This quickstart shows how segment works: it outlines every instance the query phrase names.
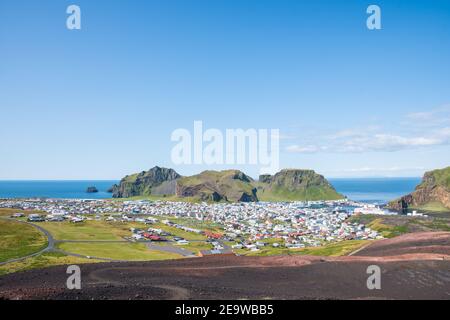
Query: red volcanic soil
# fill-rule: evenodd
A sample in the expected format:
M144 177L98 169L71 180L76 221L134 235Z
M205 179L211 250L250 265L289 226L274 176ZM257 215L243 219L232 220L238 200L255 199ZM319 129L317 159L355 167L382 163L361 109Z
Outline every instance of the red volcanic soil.
M62 266L13 274L0 277L0 298L7 299L450 299L450 232L410 234L393 239L375 242L349 257L278 256L274 257L240 257L228 255L166 261L114 263L105 263L81 265L82 275L82 289L73 291L66 289L66 267ZM381 290L368 290L366 283L368 276L366 270L369 265L378 265L381 269Z
M449 232L425 232L423 233L414 233L405 235L391 239L380 240L363 249L355 254L359 256L395 256L403 254L417 254L421 253L436 254L449 254L450 242Z

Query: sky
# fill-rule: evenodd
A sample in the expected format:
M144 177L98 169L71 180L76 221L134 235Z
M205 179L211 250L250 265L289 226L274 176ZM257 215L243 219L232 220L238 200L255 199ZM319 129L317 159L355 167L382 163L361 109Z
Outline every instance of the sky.
M213 0L110 1L102 0L43 1L1 0L0 6L0 179L119 179L127 174L148 169L156 165L174 168L181 174L188 175L207 169L222 169L229 166L199 164L195 165L176 165L171 158L171 134L180 127L193 131L194 121L202 121L205 128L230 129L280 129L280 168L311 168L328 177L381 177L421 176L425 170L450 166L450 1L385 1ZM366 7L376 3L381 9L382 30L368 30ZM81 7L81 30L68 30L66 8L72 3ZM257 165L234 165L254 177L260 173Z

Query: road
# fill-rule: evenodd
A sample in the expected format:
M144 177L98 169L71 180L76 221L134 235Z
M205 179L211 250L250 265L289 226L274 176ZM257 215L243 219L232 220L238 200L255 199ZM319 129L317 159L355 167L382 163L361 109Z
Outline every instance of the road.
M26 221L23 221L12 218L0 217L2 219L30 225L36 228L46 236L48 244L46 248L35 253L22 257L9 260L4 262L0 262L0 265L4 265L9 263L22 261L32 257L34 257L46 252L58 252L70 256L95 260L114 262L124 262L128 260L121 260L99 257L83 255L65 251L55 247L55 244L64 243L130 243L130 240L55 240L50 232L37 224ZM172 244L156 245L149 241L138 241L145 243L150 250L156 250L164 252L179 254L184 257L197 257L195 253L186 249ZM220 251L227 253L232 251L228 246L221 242L220 243L224 249ZM191 241L195 242L198 240L193 240Z
M56 248L55 245L56 243L71 242L85 242L120 243L129 243L125 240L119 241L102 241L104 240L96 241L78 241L74 240L74 241L69 240L61 241L55 240L51 233L49 231L38 225L30 222L18 220L13 218L0 217L0 219L31 225L43 233L47 238L47 247L39 251L29 255L18 258L8 260L0 263L0 265L4 265L15 262L18 262L37 256L46 252L58 252L70 256L91 259L95 260L110 261L117 262L126 261L128 260L120 260L105 258L91 256L87 256L69 252Z
M45 229L40 226L37 225L32 223L18 220L17 219L1 217L0 219L26 224L30 225L36 228L44 234L47 238L47 243L48 243L47 247L35 253L22 257L8 260L4 262L0 262L0 265L3 265L14 262L18 262L38 255L43 254L42 253L54 250L55 241L52 235Z
M185 257L196 257L196 255L192 252L186 249L172 245L157 245L149 243L147 243L147 247L151 250L156 250L171 253L179 254Z

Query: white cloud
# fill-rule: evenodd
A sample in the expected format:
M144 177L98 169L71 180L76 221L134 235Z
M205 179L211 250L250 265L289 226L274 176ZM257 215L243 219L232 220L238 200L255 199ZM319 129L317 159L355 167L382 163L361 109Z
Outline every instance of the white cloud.
M322 151L326 151L326 147L321 147L312 145L308 146L302 146L304 147L297 145L291 145L286 148L286 149L288 152L297 153L316 153Z
M438 127L446 124L450 124L450 105L444 105L442 107L428 111L422 112L411 113L406 115L404 125L410 125L432 127Z
M402 127L404 133L400 134L389 132L383 132L382 128L378 126L369 126L366 128L350 128L342 130L330 135L314 137L314 142L309 141L306 145L298 144L289 145L285 150L294 153L317 153L322 152L345 153L380 152L393 152L406 149L413 149L444 145L450 144L450 108L445 107L433 111L410 114L405 117L408 119L412 119L424 121L427 119L433 123L433 127L419 128L413 123ZM448 113L449 119L444 116Z

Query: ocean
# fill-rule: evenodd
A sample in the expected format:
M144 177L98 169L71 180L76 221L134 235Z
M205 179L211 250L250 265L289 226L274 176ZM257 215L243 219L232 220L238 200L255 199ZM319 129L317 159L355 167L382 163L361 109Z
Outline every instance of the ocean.
M345 178L333 179L328 179L338 192L346 196L350 199L363 202L381 204L385 204L390 201L396 199L413 191L417 185L421 182L421 178L417 177L411 178L365 178L349 179Z
M112 195L106 191L114 184L120 182L113 180L108 181L102 180L88 180L80 181L0 181L0 198L26 198L41 197L71 199L102 199L111 198ZM337 179L329 179L330 183L335 187L338 192L353 200L371 203L383 204L413 191L416 185L420 183L421 178L362 178L354 179L341 178ZM99 191L98 193L87 193L86 189L91 186L95 186Z
M44 197L51 198L74 199L100 199L111 198L112 194L106 191L119 181L112 180L110 181L100 180L82 180L72 181L66 180L68 181L0 181L0 198L23 198ZM86 189L91 186L94 186L98 189L99 193L87 193Z

